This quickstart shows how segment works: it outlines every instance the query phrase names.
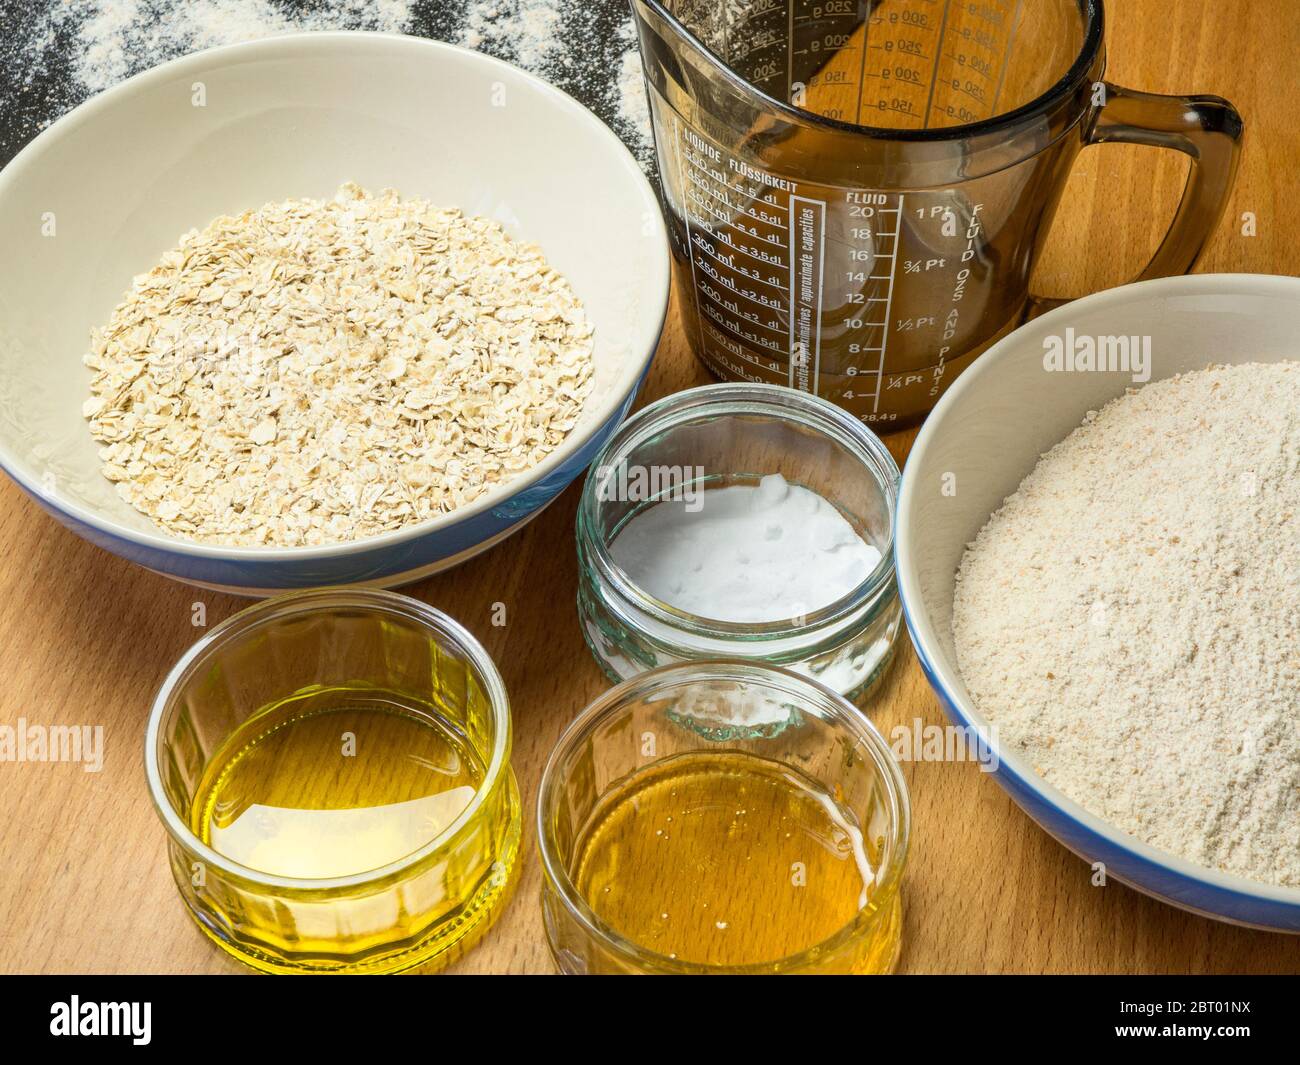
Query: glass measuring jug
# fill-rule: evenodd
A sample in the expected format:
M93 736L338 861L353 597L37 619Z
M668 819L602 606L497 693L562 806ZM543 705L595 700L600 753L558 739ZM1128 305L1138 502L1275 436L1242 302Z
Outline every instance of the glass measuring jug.
M1049 301L1029 295L1030 276L1073 162L1083 146L1114 141L1173 148L1191 158L1187 184L1169 230L1139 280L1189 271L1223 211L1236 169L1243 123L1232 105L1216 96L1154 96L1106 83L1101 0L631 0L645 65L661 180L688 334L695 354L722 379L779 383L824 396L882 431L918 422L970 361Z

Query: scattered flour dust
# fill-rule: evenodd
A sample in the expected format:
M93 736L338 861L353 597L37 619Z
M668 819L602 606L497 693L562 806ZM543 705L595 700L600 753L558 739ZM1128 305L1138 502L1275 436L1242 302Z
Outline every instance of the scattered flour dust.
M299 31L343 29L402 32L411 20L411 0L345 0L316 4L297 14L270 0L196 0L182 4L152 0L109 0L99 3L53 3L51 16L57 27L70 29L76 44L73 61L74 73L82 88L91 93L102 91L135 73L181 55L211 47Z
M623 10L615 17L610 7L585 0L470 0L457 43L501 57L588 100L605 98L607 116L644 167L652 165L653 141L642 67L634 26L625 4L616 5ZM597 21L617 17L614 36L617 49L612 65L591 54L592 46L607 35L595 31Z
M638 51L628 5L571 0L326 0L300 5L281 0L72 0L44 0L36 5L38 13L0 34L0 108L10 109L9 122L30 136L76 104L134 74L180 56L211 47L297 32L343 30L414 33L453 41L503 58L595 104L647 169L652 165L653 147ZM21 115L6 106L35 86L42 86L40 100L28 100ZM46 84L52 71L60 71L57 82Z
M470 4L460 43L468 47L481 48L495 52L507 50L518 64L529 70L537 71L558 61L562 45L560 37L562 0L488 0Z
M1300 887L1300 452L1300 361L1212 368L1157 382L1109 403L1048 453L969 545L959 568L952 627L961 673L978 707L1043 778L1090 811L1149 844L1202 865L1270 884Z
M617 88L618 115L627 132L635 136L638 154L651 152L653 143L650 111L644 77L644 68L639 49L634 40L631 47L623 53L620 61ZM632 29L630 22L626 28Z

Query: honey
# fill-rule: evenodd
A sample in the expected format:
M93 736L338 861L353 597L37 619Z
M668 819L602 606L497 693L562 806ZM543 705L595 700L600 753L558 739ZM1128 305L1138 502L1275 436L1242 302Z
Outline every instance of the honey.
M814 781L784 764L741 752L693 752L663 759L637 770L603 797L574 846L573 884L595 913L625 940L674 961L706 966L780 971L782 959L823 949L842 930L875 917L872 895L881 856L877 845L865 835L851 812ZM884 971L891 966L897 949L898 923L895 897L879 922L880 934L859 938L846 968L854 972Z

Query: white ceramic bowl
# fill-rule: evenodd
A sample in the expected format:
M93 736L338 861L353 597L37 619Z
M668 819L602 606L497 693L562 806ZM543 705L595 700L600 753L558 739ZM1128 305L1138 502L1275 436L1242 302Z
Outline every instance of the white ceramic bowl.
M635 161L611 131L572 98L525 72L482 54L414 37L358 33L314 33L275 38L202 52L150 70L92 99L49 127L0 173L0 466L61 522L106 549L178 579L251 595L326 584L401 584L454 564L488 547L521 526L581 472L626 413L653 355L666 313L670 274L667 238L655 194ZM340 546L271 549L197 545L161 531L122 501L100 472L96 446L79 411L89 393L90 371L81 363L92 327L105 323L135 275L148 270L182 233L217 216L291 197L327 197L348 179L374 190L385 187L501 220L511 235L538 243L582 299L596 329L595 387L578 428L542 464L459 510L396 532Z
M907 624L922 667L950 717L993 738L964 685L955 658L951 628L955 573L966 545L1046 451L1081 423L1085 415L1134 385L1126 372L1045 372L1043 339L1073 326L1077 334L1152 336L1152 380L1216 364L1300 358L1300 278L1255 275L1195 275L1128 285L1071 302L1019 328L980 357L947 392L925 422L905 466L895 528L898 582ZM1090 862L1104 861L1109 875L1174 905L1216 918L1264 928L1300 932L1300 889L1271 887L1203 867L1155 849L1093 815L1043 781L1023 758L1002 746L996 778L1026 812L1067 847ZM936 490L944 474L955 473L958 492L950 495Z

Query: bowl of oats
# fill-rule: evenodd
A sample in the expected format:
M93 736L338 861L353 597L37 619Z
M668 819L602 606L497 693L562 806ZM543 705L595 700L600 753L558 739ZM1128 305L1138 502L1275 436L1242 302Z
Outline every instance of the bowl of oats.
M80 536L152 570L191 583L252 596L321 585L401 585L455 564L503 540L533 517L581 473L626 414L652 359L667 312L669 249L656 195L632 156L605 124L561 91L492 57L419 38L369 33L310 33L212 49L145 72L83 104L38 136L0 174L0 440L0 466L41 505Z

